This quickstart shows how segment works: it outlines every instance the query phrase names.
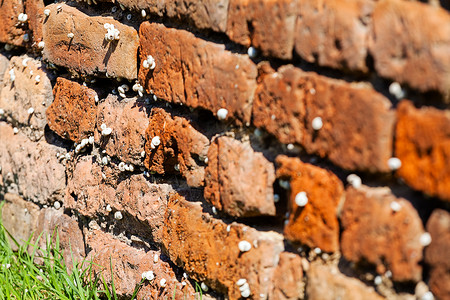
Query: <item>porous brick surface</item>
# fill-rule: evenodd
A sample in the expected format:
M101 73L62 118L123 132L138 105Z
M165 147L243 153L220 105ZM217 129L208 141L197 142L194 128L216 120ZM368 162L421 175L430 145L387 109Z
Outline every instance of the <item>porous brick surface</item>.
M105 73L109 76L133 79L137 78L137 50L139 43L137 32L133 27L125 25L111 18L105 17L89 16L80 11L76 8L63 4L52 4L45 7L51 11L49 17L45 19L43 27L43 40L45 44L43 52L43 57L54 64L66 67L80 73L90 75ZM120 31L120 40L107 41L105 38L107 31L103 26L107 23L112 24L116 29ZM70 38L70 33L74 35Z
M43 40L43 35L42 31L44 20L45 22L46 17L43 12L45 5L43 0L26 0L25 12L29 17L28 26L32 34L32 38L29 39L34 43L32 45L36 47L39 42Z
M2 1L0 4L0 18L2 21L0 24L0 42L14 45L19 46L24 46L25 44L23 37L27 30L27 25L18 21L18 17L20 13L24 13L24 1L20 0L13 0L9 1Z
M229 299L239 299L241 295L239 288L235 282L244 277L248 282L251 293L254 297L263 294L265 298L270 290L271 278L283 248L282 237L274 232L261 232L241 224L233 223L229 225L203 212L200 203L189 202L178 195L174 195L169 200L168 208L166 212L163 233L163 247L168 253L170 259L185 269L191 277L199 281L204 281L206 285L220 292L228 295ZM246 241L252 245L250 251L242 253L239 248L239 242Z
M450 112L426 107L418 109L409 101L402 101L398 107L398 120L396 128L395 156L401 160L402 166L397 173L408 185L427 194L439 197L450 202L450 170L447 165L450 160Z
M23 131L33 140L38 140L42 138L47 121L45 112L53 100L52 94L51 77L49 73L40 61L26 55L12 57L8 66L3 75L3 80L0 95L0 106L3 110L6 118L17 127L22 127Z
M295 35L295 51L303 58L309 62L329 67L357 71L368 71L366 60L368 53L368 39L370 31L371 21L370 17L374 7L375 2L364 0L353 1L351 0L335 0L323 2L312 0L302 0L298 2L298 19L296 20Z
M448 94L450 83L450 41L450 16L449 12L439 8L434 8L419 2L406 2L398 0L384 0L378 2L373 13L373 27L370 51L373 57L376 71L381 75L399 82L407 84L422 91L435 90Z
M208 154L208 164L206 168L204 197L214 206L232 216L239 217L247 217L265 215L275 215L275 207L273 193L273 184L275 180L275 174L273 164L268 161L261 153L256 152L252 149L250 144L244 144L232 138L223 136L214 140L209 149Z
M75 142L79 142L83 139L93 135L96 122L96 117L97 107L95 101L97 95L95 91L76 82L59 77L53 89L54 100L46 111L49 128L63 138L71 140Z
M24 199L43 204L63 199L66 182L65 171L65 167L57 156L57 154L65 155L66 149L48 143L44 140L36 143L31 141L21 132L15 134L12 127L2 122L0 125L0 135L1 139L0 148L0 163L3 182L0 184L8 191L20 193Z
M427 223L427 230L430 234L432 239L431 243L425 250L425 262L431 267L429 283L431 290L437 299L446 299L450 297L450 263L447 258L450 256L450 215L447 211L439 209L435 209Z
M422 274L422 268L421 264L423 247L419 240L424 232L423 226L417 212L409 202L401 198L395 197L388 188L371 188L363 186L359 190L351 187L346 190L346 199L343 207L341 219L343 231L341 238L341 250L345 258L354 262L367 262L376 266L376 270L379 274L383 274L388 270L392 272L392 279L396 281L420 281ZM397 206L401 208L398 211L391 208Z
M339 224L337 214L338 207L343 197L343 186L339 179L332 173L326 170L301 161L299 158L290 158L286 156L280 156L275 160L278 166L277 171L277 178L289 181L290 186L289 193L289 220L284 229L284 234L286 238L294 242L298 242L311 248L317 247L326 252L334 252L339 250ZM303 192L307 194L307 204L302 207L297 205L295 200L298 194Z
M392 142L395 116L389 101L380 94L367 87L354 85L341 81L330 79L311 72L305 72L290 65L281 67L276 73L265 64L261 69L261 75L255 97L253 108L253 123L259 127L263 127L270 133L274 135L283 143L297 143L303 146L308 153L315 154L327 158L338 166L351 170L384 171L388 170L387 160L392 156ZM322 119L323 127L315 131L312 125L313 120L318 117ZM367 111L374 112L368 116Z
M290 0L274 1L251 0L247 1L234 0L230 0L226 32L231 40L248 47L252 45L258 49L264 56L271 56L283 59L291 59L293 53L295 29L295 24L297 17L297 1Z
M246 123L250 122L253 93L256 86L256 67L248 57L233 53L225 49L224 45L217 44L197 38L191 33L184 30L170 29L161 24L145 22L140 25L140 46L142 50L140 54L141 64L150 54L155 61L155 69L139 68L139 80L148 93L153 92L156 96L171 102L185 104L192 107L198 107L210 110L216 115L220 107L228 110L227 119L233 119L238 123Z
M332 267L313 263L307 273L308 279L306 294L309 299L316 300L337 299L335 298L358 300L356 299L380 300L385 299L375 292L374 289L365 285L357 279L346 276L339 271L336 267L330 266Z
M187 184L193 187L199 187L204 185L205 170L204 163L208 153L209 141L207 137L193 127L187 119L177 116L173 117L162 109L153 107L148 127L145 134L146 140L145 150L146 154L145 165L151 171L161 174L175 174L179 171L187 179ZM158 145L152 144L153 138L159 138L160 144Z
M94 269L97 273L101 271L108 283L114 282L116 293L124 297L131 297L142 279L142 273L152 271L154 275L154 279L143 283L137 294L137 299L162 299L166 298L175 299L193 299L195 291L190 282L182 277L182 274L177 274L170 263L159 258L161 253L152 250L146 251L136 249L124 243L113 238L110 234L104 233L98 230L95 230L87 235L87 243L92 250L89 254L88 258L94 262ZM160 284L161 279L166 279L166 284L164 288ZM158 258L158 262L153 261L155 254ZM185 285L180 284L184 282Z
M143 102L135 98L119 99L115 96L109 94L108 97L98 105L96 138L95 139L106 152L109 156L114 156L124 162L136 165L143 165L143 161L142 152L144 151L145 137L145 132L149 123L147 112L144 107ZM112 129L112 133L107 136L102 136L102 124Z
M292 253L286 252L281 252L279 260L278 265L274 272L272 284L273 288L269 295L269 299L297 299L302 298L303 294L304 287L303 280L303 270L300 256Z

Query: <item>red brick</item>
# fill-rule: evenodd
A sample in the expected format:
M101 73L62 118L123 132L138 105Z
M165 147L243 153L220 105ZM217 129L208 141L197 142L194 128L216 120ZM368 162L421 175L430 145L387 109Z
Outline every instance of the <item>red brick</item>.
M122 242L115 239L109 234L96 230L88 234L87 241L92 250L89 254L88 259L92 260L94 264L94 271L102 273L107 283L111 283L111 273L113 274L114 284L117 294L123 297L130 298L140 281L143 272L152 271L155 277L151 282L145 280L137 295L137 299L194 299L195 290L188 280L182 278L178 280L171 265L167 262L160 259L155 263L154 260L154 255L160 256L159 252L150 250L147 252L133 248ZM167 282L165 288L160 288L159 281L164 278ZM185 287L180 283L185 281ZM109 268L111 263L113 271Z
M65 139L69 139L75 142L79 142L83 139L93 135L95 127L97 108L95 98L97 95L95 91L76 82L65 79L59 76L53 90L54 100L46 112L49 128Z
M303 285L304 287L303 278L303 272L301 262L301 257L292 253L286 252L281 252L279 262L277 268L275 269L272 283L273 289L269 295L269 299L287 300L288 299L303 299Z
M29 28L32 33L32 39L36 46L43 38L42 27L43 29L43 24L46 18L43 13L45 5L43 0L26 0L25 11L29 18L28 24Z
M450 257L450 213L440 209L435 209L427 223L427 231L430 233L432 240L431 244L425 249L425 261L430 267L430 274L429 285L434 295L437 299L450 299L450 262L448 258Z
M9 66L5 71L3 77L3 81L0 94L0 107L4 110L8 121L15 124L15 126L21 127L31 140L40 140L44 134L44 129L47 123L45 112L47 108L53 101L52 88L48 72L42 65L40 61L34 59L26 55L12 57ZM10 72L13 72L15 79L13 83L11 80L11 76ZM32 107L34 111L31 115L27 111ZM40 81L36 82L36 76L39 76ZM25 62L26 67L22 66Z
M285 59L291 59L293 53L295 29L295 24L297 17L297 1L289 0L276 1L254 0L248 0L244 1L238 0L230 0L226 33L231 40L248 47L252 45L259 49L264 56L270 56Z
M264 299L272 289L271 285L273 273L277 265L279 256L284 247L281 236L273 232L261 232L243 225L234 223L230 224L227 232L227 225L222 221L215 219L203 212L200 203L189 202L177 194L170 198L165 218L165 225L163 229L163 247L167 252L171 260L184 268L187 273L195 280L204 281L207 286L221 293L227 294L230 300L241 298L239 289L236 283L240 278L245 278L248 282L252 298L260 297L262 293ZM244 240L250 242L253 247L247 252L239 252L238 243Z
M98 105L97 122L97 129L95 137L96 142L100 144L103 149L105 149L107 154L118 158L125 163L131 163L135 165L143 165L143 158L140 154L144 151L145 137L145 132L149 124L149 120L146 112L143 108L143 103L134 98L129 98L118 101L116 96L110 95ZM101 136L101 124L105 124L107 127L112 128L112 133L106 138Z
M349 277L339 272L338 267L322 265L314 262L307 273L308 282L306 292L308 299L313 300L343 299L356 300L360 299L375 300L385 299L376 293L373 288L367 286L362 282L354 278Z
M49 144L45 141L35 142L30 141L22 132L14 135L13 128L3 122L0 122L0 156L1 176L4 180L1 184L5 188L6 192L10 191L21 195L24 199L32 201L36 203L45 204L51 203L55 201L61 201L64 195L66 181L65 174L65 167L57 156L57 152L65 156L66 150L55 145Z
M321 2L314 0L301 0L298 4L298 16L295 33L295 51L308 62L314 63L324 66L341 69L349 69L353 71L368 71L366 60L368 49L368 40L371 20L370 17L374 7L374 2L366 0L336 0Z
M354 262L367 262L376 266L377 273L383 274L389 269L392 273L392 280L397 281L420 281L422 273L421 261L423 247L420 242L420 237L424 230L418 213L408 201L402 198L397 198L390 192L389 188L373 188L363 187L359 189L349 188L346 192L346 198L341 217L342 228L341 245L342 253L347 260ZM399 211L394 211L390 205L395 201L401 207Z
M287 239L306 245L311 248L319 247L322 251L329 252L334 252L339 250L339 224L337 214L338 207L343 197L343 186L340 180L332 173L326 170L301 161L299 158L290 158L283 155L277 157L276 162L279 167L277 170L277 177L283 180L289 180L290 184L289 197L289 221L284 230L284 234ZM303 207L298 206L295 202L295 196L301 192L306 192L308 203Z
M197 28L202 29L209 29L220 32L224 32L226 27L229 0L202 1L190 0L174 0L168 1L148 0L144 1L128 0L109 0L108 2L118 3L132 10L146 10L147 14L153 14L162 17L172 18L178 21L191 24Z
M367 87L327 78L311 72L304 72L290 65L281 67L277 73L264 64L261 68L261 75L254 102L253 111L253 121L255 126L264 128L270 133L274 135L283 143L297 143L304 147L308 153L326 157L336 165L349 170L360 170L373 172L382 171L389 171L387 161L392 155L393 131L395 116L391 108L391 103L380 94ZM317 117L321 117L324 126L318 130L312 129L312 121Z
M0 94L3 87L4 74L8 71L9 63L9 59L4 55L0 53Z
M2 1L0 4L0 20L3 20L0 24L0 42L14 45L19 46L25 46L25 43L23 39L24 35L27 31L27 27L26 24L23 24L18 21L18 17L20 13L24 13L24 5L22 0L9 0L7 1ZM30 16L27 17L30 19Z
M98 75L106 72L109 76L116 77L123 77L127 79L135 79L137 76L137 50L139 43L137 32L134 28L123 24L111 18L105 17L92 17L85 14L73 7L68 6L64 4L56 3L45 7L51 11L49 17L45 20L43 28L43 35L45 46L43 53L44 58L57 65L63 66L80 73L90 75ZM107 31L104 27L105 23L113 24L115 28L120 31L120 39L117 41L108 42L104 39ZM74 34L73 40L68 37L69 32Z
M264 215L275 215L276 210L275 208L273 192L273 183L275 180L275 174L273 164L266 159L261 152L256 152L252 149L250 144L245 144L229 137L223 136L215 139L208 151L208 165L206 168L204 197L217 208L224 211L231 216L240 217L248 217Z
M154 241L160 242L165 211L167 207L167 197L172 190L169 185L163 184L150 184L142 174L129 176L118 183L113 179L110 183L103 179L103 174L112 174L110 167L101 167L94 162L94 157L90 156L84 156L78 162L68 177L68 185L64 204L66 208L75 210L80 214L89 217L96 217L102 215L108 215L107 205L110 205L112 211L120 211L134 217L139 221L149 225L149 230Z
M433 7L424 3L395 0L378 1L373 14L373 30L370 51L374 59L375 69L380 75L408 85L421 91L437 90L447 94L450 90L450 35L450 14L444 9Z
M449 166L450 156L450 111L446 110L440 110L433 108L426 108L416 109L412 103L408 101L402 101L398 107L398 120L396 128L395 156L401 160L402 165L397 174L410 186L427 194L439 197L444 200L450 201L450 170Z
M212 111L216 115L219 108L226 108L228 112L227 119L233 119L239 124L250 122L253 95L256 84L255 80L257 73L256 68L252 61L246 56L232 53L226 50L224 45L220 45L197 38L191 33L187 31L167 28L161 24L143 22L140 28L140 57L142 63L150 54L157 64L154 70L146 69L140 66L139 73L139 81L148 93L153 92L156 96L171 102L184 104L194 108L199 107Z
M180 117L171 117L170 114L159 108L153 108L146 134L146 144L145 148L146 154L145 164L147 168L154 172L161 174L173 174L178 173L177 168L186 179L189 186L196 187L204 186L204 175L205 171L199 160L203 160L206 158L209 145L209 139L194 128L187 119ZM160 139L160 145L152 149L152 139L158 136Z

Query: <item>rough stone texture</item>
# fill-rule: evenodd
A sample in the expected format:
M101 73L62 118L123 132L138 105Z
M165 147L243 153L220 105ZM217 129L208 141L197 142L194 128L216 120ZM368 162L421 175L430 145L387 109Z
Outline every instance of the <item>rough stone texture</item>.
M208 164L206 168L204 197L214 206L232 216L239 217L248 217L264 215L275 215L276 211L274 202L273 191L273 183L275 180L275 174L273 164L266 159L262 153L256 152L252 149L250 144L245 144L229 137L223 136L215 139L211 145L208 152Z
M130 80L137 78L137 49L139 45L139 40L136 30L132 27L123 24L111 18L105 17L91 17L72 7L58 3L46 6L50 11L50 15L45 21L43 27L43 38L45 43L45 47L43 51L43 57L52 63L66 67L80 73L90 75L96 75L106 72L109 76L116 77L123 77ZM105 23L113 24L115 28L120 31L120 39L109 42L105 40L106 29L104 27ZM69 32L74 34L73 40L68 37Z
M69 139L75 142L79 142L83 139L93 135L95 127L97 108L95 101L97 94L95 91L76 82L65 79L59 76L53 90L54 97L54 101L46 111L49 128L65 139Z
M4 109L7 120L15 126L23 129L31 140L40 140L44 134L44 129L47 123L45 112L46 108L53 102L52 89L49 74L41 62L34 59L26 55L16 56L11 58L9 66L4 72L2 85L0 95L0 108ZM15 79L13 83L11 80L10 70L13 70ZM35 109L32 115L27 112L30 108ZM36 76L40 76L40 82L36 82Z
M410 186L427 194L439 197L444 200L450 201L450 170L449 166L450 156L450 111L446 110L442 111L434 108L426 108L416 109L412 103L408 101L402 101L398 107L398 120L396 128L395 156L401 160L402 166L396 173Z
M291 59L294 45L295 25L297 17L297 1L291 0L274 1L254 0L240 1L242 0L230 0L226 33L231 40L247 47L251 45L259 49L264 56L271 56L283 59Z
M286 252L281 252L280 257L278 265L274 272L272 283L273 289L269 295L269 299L289 300L303 299L303 271L301 263L301 257L292 253Z
M282 237L274 232L260 232L240 224L233 223L228 226L229 230L224 222L213 218L209 215L203 212L199 202L188 202L176 193L169 200L168 208L166 212L163 234L163 247L172 261L183 267L192 278L198 281L204 281L206 285L219 292L227 294L230 300L241 298L240 292L236 283L240 278L245 278L250 286L251 298L256 298L263 294L265 299L271 289L271 278L278 263L280 253L284 250ZM241 253L237 244L244 239L253 245L250 251Z
M111 173L108 167L101 168L95 161L94 156L85 156L78 161L73 171L68 177L68 185L64 204L66 208L75 210L82 215L93 218L103 215L114 214L115 211L120 211L129 215L141 222L149 225L149 232L154 241L160 242L161 238L161 232L163 225L165 211L167 207L167 200L171 190L170 186L165 184L152 184L148 182L142 174L136 175L132 175L122 180L119 184L107 181L102 177L102 173L106 176ZM113 212L109 212L105 209L109 204Z
M364 299L371 300L380 300L385 299L374 291L374 289L365 285L360 281L354 278L348 277L341 273L339 271L336 267L332 266L321 265L317 263L313 263L307 273L308 282L306 292L308 299L313 300L343 299L354 300Z
M392 280L397 281L420 281L422 274L421 264L423 247L420 242L420 236L425 232L417 212L407 200L395 197L388 188L371 188L363 186L359 189L348 188L346 192L346 200L342 211L341 222L342 226L341 247L342 253L347 260L354 262L367 262L376 266L377 273L383 274L389 269L392 273ZM396 212L391 209L390 205L394 200L402 207Z
M161 174L173 174L178 172L176 167L186 179L188 184L193 187L199 187L204 185L204 178L205 174L204 161L207 156L209 144L208 138L194 128L188 120L179 116L173 117L162 109L153 107L148 127L146 131L146 141L145 149L146 153L145 166L152 171ZM160 145L152 149L152 139L157 136L160 138Z
M38 245L45 248L47 239L59 237L59 241L60 249L65 251L64 255L65 261L68 266L72 266L72 258L79 262L85 255L85 248L82 233L78 226L77 222L68 216L63 214L62 210L56 210L52 208L44 209L40 210L37 205L27 201L16 195L12 194L6 194L4 198L5 203L2 209L2 223L8 231L16 240L21 246L27 241L33 233L33 238L31 243L34 243L39 235L42 234L39 241ZM12 250L18 250L17 245L11 241Z
M339 224L337 214L338 207L343 197L343 186L340 180L331 172L307 163L303 163L299 158L290 158L283 155L277 157L276 162L278 166L277 173L277 177L283 180L289 180L290 184L289 197L289 221L284 229L284 234L287 239L306 245L311 248L319 247L322 251L329 252L334 252L339 250ZM299 207L295 202L295 196L301 192L306 192L308 203L303 207Z
M153 261L154 255L160 256L159 252L150 250L147 252L133 248L115 239L109 234L94 230L87 235L87 243L92 249L88 256L94 263L94 271L102 273L108 283L111 283L111 276L110 263L113 265L114 285L116 289L116 293L124 297L130 298L134 291L136 286L140 283L142 272L153 271L155 279L150 282L145 280L137 295L137 299L194 299L195 290L189 281L182 278L181 274L176 274L169 263L160 259L156 263ZM159 283L162 278L167 279L166 288L161 288ZM183 280L186 285L184 286L180 285Z
M450 299L450 262L448 258L450 257L450 213L440 209L435 209L427 223L427 230L430 234L432 238L432 242L425 250L425 261L430 267L430 276L429 285L434 295L437 299Z
M23 37L27 30L27 25L19 22L18 19L19 14L24 12L24 5L22 0L9 0L7 1L2 1L0 4L0 20L3 20L0 24L0 42L14 45L19 46L25 46L26 43L24 42Z
M253 122L255 126L264 128L270 133L274 135L283 143L297 143L303 146L308 153L326 157L332 162L341 167L350 170L360 170L373 172L382 171L389 171L387 161L392 155L392 149L395 114L390 109L392 104L380 94L367 87L327 78L311 72L304 72L290 65L281 67L277 73L265 64L260 69L261 74L253 106ZM312 128L312 120L317 117L321 117L324 126L317 131Z
M384 0L377 3L373 15L373 27L370 51L374 59L376 71L381 75L392 79L401 83L405 83L420 91L437 90L446 93L450 92L450 44L450 14L443 9L429 6L423 3L395 0Z
M51 203L57 200L60 201L63 197L66 183L65 172L65 167L60 162L56 155L59 153L63 155L66 153L66 149L47 143L46 141L32 142L22 133L14 134L13 128L2 122L0 124L0 135L1 139L0 148L0 155L1 177L4 179L0 183L6 190L19 194L25 199L38 203L43 204Z
M43 39L43 35L42 30L43 24L46 18L43 12L45 6L43 0L26 0L26 4L25 11L29 18L28 24L29 28L32 33L32 40L35 46Z
M9 64L9 60L6 56L1 53L0 54L0 94L1 96L1 91L3 87L4 74L8 71ZM1 109L1 105L0 107ZM1 115L0 117L1 119Z
M201 29L209 29L220 32L224 32L226 28L228 8L229 0L209 0L205 1L187 0L172 0L168 1L150 0L143 1L139 0L108 0L108 2L119 3L132 10L144 10L148 13L157 15L161 17L169 17L181 22L186 23L186 21L195 27Z
M1 211L2 223L6 229L21 246L30 238L31 234L36 234L36 227L40 212L39 207L35 204L24 200L17 195L8 193L4 195L4 203ZM10 239L10 245L14 251L18 251L18 246Z
M143 107L143 103L135 98L130 98L118 100L116 96L110 95L99 104L97 116L97 129L95 137L96 142L100 144L103 149L105 149L108 155L117 157L122 161L136 165L143 165L143 158L140 153L144 151L145 137L145 132L149 124L149 120L146 111ZM102 137L101 133L102 129L99 127L104 123L107 127L112 128L112 134L106 137Z
M342 69L349 69L353 71L368 71L366 60L368 49L368 41L371 19L370 17L374 7L375 2L366 0L335 0L322 2L314 0L301 0L298 4L298 16L295 33L295 51L308 62L320 64L318 65Z
M211 111L216 115L219 108L226 108L228 112L227 119L234 119L237 124L245 124L250 122L253 94L256 87L256 77L257 73L256 66L247 56L236 54L226 50L224 45L220 45L197 38L191 33L186 31L168 28L161 24L145 22L140 25L140 58L142 63L150 54L154 59L157 67L153 70L139 67L139 81L148 93L152 92L158 97L171 102L184 104L195 108L200 107Z

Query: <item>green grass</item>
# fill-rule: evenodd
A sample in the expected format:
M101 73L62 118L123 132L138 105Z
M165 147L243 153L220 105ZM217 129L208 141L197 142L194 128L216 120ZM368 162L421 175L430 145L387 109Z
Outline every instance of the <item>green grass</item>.
M105 281L102 273L94 273L93 268L94 264L90 261L83 260L77 264L72 256L73 265L69 273L59 242L59 238L57 234L51 237L46 237L46 247L38 247L37 245L42 236L37 237L36 241L32 243L33 235L27 241L20 243L14 239L4 227L0 219L0 299L81 299L100 299L117 300L113 279L110 286ZM12 251L10 240L18 247L17 251ZM134 299L142 283L136 287L132 300ZM2 206L0 204L0 217ZM112 264L110 268L112 275Z

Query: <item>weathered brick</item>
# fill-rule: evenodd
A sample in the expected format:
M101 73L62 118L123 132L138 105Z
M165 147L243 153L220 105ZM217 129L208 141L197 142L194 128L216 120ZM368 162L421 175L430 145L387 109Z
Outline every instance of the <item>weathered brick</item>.
M163 184L150 184L142 174L129 176L118 183L107 182L103 177L102 173L106 175L111 172L107 167L101 168L95 161L94 157L90 156L83 156L75 166L73 172L68 175L68 185L65 200L65 207L75 210L80 214L89 217L94 217L110 214L106 207L109 205L112 211L120 211L134 217L139 221L149 225L149 232L152 238L156 242L161 242L161 232L163 225L165 211L167 207L167 199L172 190L169 185Z
M49 17L45 19L43 27L43 37L45 44L43 52L43 57L52 63L66 67L82 74L95 75L106 72L108 76L117 77L123 77L129 79L135 79L137 76L137 49L139 45L139 40L136 30L132 27L123 24L111 18L88 16L75 8L64 4L57 3L45 7L51 11ZM107 31L103 25L107 23L111 24L120 31L120 39L108 42L105 38ZM73 33L73 38L69 38L68 33Z
M171 102L184 104L195 108L198 107L210 110L216 115L220 107L228 110L227 119L234 119L239 124L250 122L251 110L254 90L256 86L256 66L247 56L236 54L226 50L224 45L220 45L197 38L191 33L186 31L168 28L161 24L145 22L140 25L140 56L142 62L150 55L155 59L156 67L152 70L141 67L139 69L139 81L148 93L153 92L156 96Z
M59 152L63 157L67 150L52 144L49 144L45 141L33 142L20 132L18 134L14 134L13 128L6 124L0 121L0 135L1 139L0 148L0 163L3 180L2 184L6 190L20 194L24 199L43 204L51 203L57 200L59 201L63 198L66 181L65 174L65 167L61 164L60 159L56 156Z
M240 278L245 278L249 285L251 296L265 298L271 290L270 282L280 254L283 250L282 237L274 232L261 232L240 224L233 223L228 226L222 221L215 219L203 212L200 203L189 202L175 193L169 200L168 208L166 212L163 234L163 247L172 261L183 267L192 278L198 281L204 281L206 285L219 292L227 294L230 299L237 299L242 296L236 283ZM240 252L238 245L240 241L249 241L252 246L248 252Z
M152 281L145 281L139 290L136 299L194 299L195 290L189 281L184 279L180 274L176 274L169 262L164 261L160 259L154 263L154 255L160 256L160 252L150 250L146 252L142 250L135 249L122 242L115 239L109 234L94 230L87 235L87 242L92 250L88 255L88 259L93 261L94 271L102 273L107 283L111 283L111 273L113 273L114 284L117 294L125 297L130 298L142 278L142 273L152 271L155 277ZM160 279L166 279L166 284L165 288L160 288ZM109 270L112 263L113 271ZM185 282L184 286L180 283Z
M274 287L269 295L268 299L276 299L280 300L295 299L303 299L303 271L301 261L301 257L292 253L286 252L281 252L278 265L274 272L272 283L270 284Z
M324 66L341 69L349 69L353 71L368 71L368 67L366 61L368 50L368 40L371 20L370 16L373 10L375 2L366 0L335 0L323 2L312 0L302 0L298 2L298 16L295 33L295 51L308 62L315 63Z
M283 59L291 59L293 53L295 29L295 24L297 17L297 1L291 0L274 1L256 0L249 0L245 1L237 0L230 0L226 33L232 41L248 46L252 45L261 50L262 54L266 56L271 56Z
M276 211L274 202L273 189L273 183L275 180L275 174L273 164L266 159L262 153L256 152L252 149L250 144L245 144L229 137L223 136L215 139L211 145L208 152L208 164L206 168L204 197L217 208L232 216L239 217L248 217L264 215L275 215Z
M25 46L26 43L23 39L24 35L27 31L27 25L18 21L18 17L20 13L24 13L24 5L22 0L9 0L7 1L2 1L0 4L0 20L3 20L0 24L0 42L14 45L19 46Z
M161 17L168 17L184 23L188 22L189 23L200 29L210 29L219 32L224 32L226 28L228 8L229 0L200 1L192 0L174 0L168 1L148 0L144 1L134 0L107 0L110 2L115 2L133 10L144 10L148 13L157 15Z
M383 274L389 269L392 273L392 280L397 281L420 281L422 273L421 261L423 247L420 242L420 238L424 231L421 221L417 212L409 202L402 198L397 198L390 192L389 188L371 188L362 186L359 190L351 187L346 190L346 198L342 212L341 220L342 226L341 247L344 257L348 260L354 262L367 262L376 266L376 270L379 274ZM399 210L391 208L399 205Z
M11 58L9 66L4 73L2 86L0 94L0 107L5 111L6 119L17 127L22 127L23 130L31 140L40 140L44 134L44 129L47 123L45 112L47 108L53 101L51 81L50 82L49 74L41 62L26 55L16 56ZM34 110L30 115L30 109Z
M424 3L395 0L384 0L378 2L373 13L373 27L370 51L373 57L376 71L382 76L390 78L401 83L405 83L421 91L436 90L446 93L450 92L450 35L450 14L443 9L430 6Z
M147 168L154 172L161 174L173 174L178 172L177 168L186 179L188 184L193 187L199 187L204 185L205 168L202 165L207 155L209 144L208 138L194 128L187 119L180 117L171 117L170 114L159 108L153 108L146 134L146 143L145 147L146 155L145 164ZM152 149L152 139L156 137L160 137L160 145Z
M308 281L306 291L307 299L316 300L339 299L359 300L358 299L382 300L383 298L375 292L373 288L367 286L357 279L346 276L339 272L338 268L331 266L321 265L317 263L313 263L307 273Z
M450 170L449 166L450 156L450 111L446 110L442 111L434 108L426 108L416 109L412 103L408 101L402 101L399 105L397 110L398 114L398 120L396 128L395 156L401 160L402 166L396 173L409 185L415 189L422 191L430 195L439 197L450 202Z
M450 262L448 258L450 257L450 213L440 209L435 209L427 223L427 231L430 233L432 240L431 244L425 249L425 261L430 267L430 274L429 285L434 295L437 299L450 299Z
M97 95L95 91L76 82L65 79L59 76L53 90L54 100L46 112L49 128L65 139L69 139L75 142L79 142L83 139L93 135L95 127L97 108L95 98Z
M3 87L4 74L8 71L9 64L9 60L6 56L1 53L0 54L0 94ZM1 119L1 115L0 117Z
M311 72L304 72L290 65L281 67L276 73L266 65L262 65L260 81L257 89L253 107L253 121L255 126L264 128L270 133L274 135L283 143L297 143L303 146L308 153L326 157L335 164L348 170L389 171L387 161L392 155L392 148L395 114L390 109L392 104L380 94L369 88L324 77ZM323 123L322 129L314 130L312 123L316 117L320 117Z
M276 162L278 166L277 173L277 177L283 180L289 180L290 184L289 197L289 221L284 230L284 234L287 239L306 245L311 248L319 247L322 251L329 252L334 252L339 250L339 224L337 214L338 207L343 197L343 185L339 179L332 173L326 170L301 161L299 158L291 158L283 155L277 157ZM305 192L308 200L307 204L303 207L297 206L295 199L299 192Z
M32 39L35 47L43 38L43 34L42 32L43 24L46 18L43 12L45 5L43 0L26 0L25 11L29 18L28 24L29 28L32 33Z
M117 96L109 95L106 99L99 104L97 116L97 130L95 136L96 142L100 144L103 149L105 149L107 154L118 158L125 163L131 163L135 165L143 165L143 158L141 154L144 150L145 138L145 132L149 124L149 120L146 112L143 107L143 103L135 98L129 98L118 101ZM101 132L101 124L105 124L107 127L112 129L112 133L106 137L102 137Z

